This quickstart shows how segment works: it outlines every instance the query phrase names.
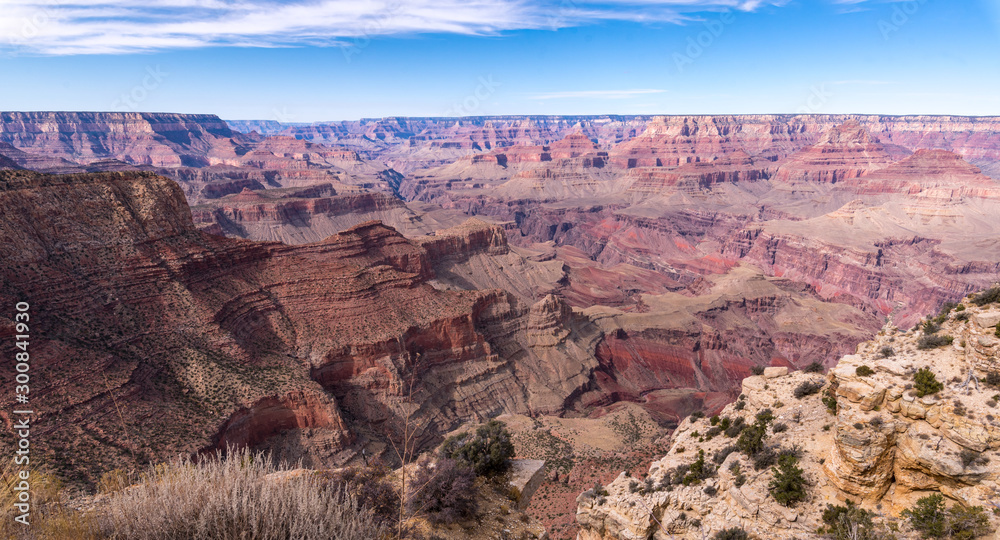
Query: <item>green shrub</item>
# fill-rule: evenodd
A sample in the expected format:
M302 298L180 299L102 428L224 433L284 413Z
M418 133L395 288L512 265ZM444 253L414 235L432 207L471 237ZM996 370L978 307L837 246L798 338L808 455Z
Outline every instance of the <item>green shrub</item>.
M700 410L696 410L690 414L690 417L692 421L698 420L702 418L705 416L704 412Z
M952 336L924 335L918 340L917 345L918 349L925 350L937 348L953 344L954 339Z
M822 519L825 525L823 532L834 540L875 540L885 537L877 531L873 521L874 513L863 509L855 505L852 501L848 500L845 506L834 506L828 504L822 515Z
M821 390L825 383L821 380L813 380L811 381L804 381L797 386L793 392L794 397L801 399L807 396L815 394Z
M706 464L704 450L699 449L698 456L694 462L688 467L687 472L684 476L682 481L683 485L687 486L700 483L701 481L710 477L716 472L712 465Z
M857 367L855 371L857 376L866 377L873 375L875 372L873 369L866 365L862 365Z
M925 335L931 335L937 333L940 329L940 325L930 319L923 322L921 329Z
M972 296L971 302L978 306L984 306L993 303L1000 302L1000 286L997 286L978 294Z
M770 492L777 502L785 506L790 506L797 502L803 501L806 497L805 482L803 475L803 470L797 467L798 459L793 455L781 455L778 461L778 466L772 469L773 478L769 484Z
M470 467L480 476L490 476L506 472L510 466L510 460L514 455L515 451L510 434L502 422L495 420L490 420L487 424L480 426L476 431L475 435L470 438L468 433L449 437L443 444L441 453L446 458L455 460Z
M751 367L751 373L756 376L758 376L763 375L764 371L764 366L759 365L755 365Z
M777 463L779 455L774 449L773 447L766 446L752 456L754 470L762 470L772 466Z
M909 520L911 526L920 533L922 538L944 538L947 527L947 515L942 495L934 494L918 500L913 508L903 510L901 515Z
M965 306L962 304L958 304L955 309L955 311L960 312L962 312L966 310L966 306Z
M984 381L986 385L997 388L1000 387L1000 372L996 371L990 371L986 376Z
M946 510L943 496L939 494L934 494L918 500L913 508L906 509L902 512L902 516L908 519L911 526L920 534L921 538L944 538L949 537L953 539L969 540L990 533L989 521L983 508L977 506L965 508L960 505L956 505Z
M710 419L710 425L714 427L718 425L720 421L720 417L717 415L713 415Z
M989 526L989 520L983 508L979 506L965 507L958 505L954 505L948 512L948 532L951 538L955 540L970 540L988 534L991 530Z
M886 345L881 348L878 355L882 358L887 358L891 357L895 355L894 349L890 346Z
M736 437L740 435L746 424L744 418L738 416L724 431L725 435L730 438Z
M773 419L773 415L768 408L758 414L754 424L746 427L741 431L736 444L737 448L747 456L754 456L764 448L764 440L767 434L768 427Z
M944 385L937 380L933 372L928 368L924 367L919 369L914 376L916 395L920 397L937 393L944 389Z
M718 532L713 536L713 540L749 540L749 535L745 530L739 527L729 528Z
M827 395L822 398L822 401L827 408L828 412L833 415L836 415L838 410L837 398L833 395L832 391L828 391Z
M820 362L814 361L804 368L805 373L823 373L825 369L823 365Z
M772 433L781 433L788 430L788 428L787 424L778 422L780 423L775 423L772 427Z

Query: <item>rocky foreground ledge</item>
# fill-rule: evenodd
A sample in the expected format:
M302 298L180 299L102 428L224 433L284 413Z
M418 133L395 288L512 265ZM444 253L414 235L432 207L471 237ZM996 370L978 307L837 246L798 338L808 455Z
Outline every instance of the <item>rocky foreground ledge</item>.
M900 515L919 499L939 492L948 505L983 506L995 531L1000 520L991 510L997 508L1000 437L1000 354L1000 302L977 307L967 297L961 306L907 332L888 325L871 341L860 344L856 354L845 356L827 375L775 368L743 380L741 397L711 418L695 414L682 421L672 438L668 454L652 464L646 477L635 478L623 473L610 484L586 491L578 497L579 540L705 538L734 527L742 528L753 538L784 539L821 538L822 515L828 504L844 506L849 499L874 513L877 521L896 529L896 538L919 538ZM805 482L805 499L787 506L778 503L771 487L775 463L781 454L795 454ZM767 424L762 451L752 455L737 449L742 424L750 426L769 409L774 418ZM936 393L934 384L914 384L920 369L928 367L942 387Z

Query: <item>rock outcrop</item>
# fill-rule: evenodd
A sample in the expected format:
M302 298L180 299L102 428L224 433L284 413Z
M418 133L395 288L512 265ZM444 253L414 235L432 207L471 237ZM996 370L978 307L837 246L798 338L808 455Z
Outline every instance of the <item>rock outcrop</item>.
M939 492L952 504L991 507L1000 475L994 452L1000 448L1000 423L993 417L996 393L981 381L1000 370L994 351L976 348L973 343L993 343L995 328L987 324L1000 319L1000 303L976 308L966 299L962 309L946 315L938 336L950 335L955 341L941 340L942 346L928 348L923 330L903 332L888 324L874 340L861 344L855 354L848 355L825 377L819 374L770 372L744 379L742 396L711 420L687 418L672 435L668 455L651 466L645 478L630 478L624 473L608 486L581 494L577 516L582 540L700 538L737 525L758 538L795 539L820 538L816 533L825 506L851 500L874 512L879 521L895 520L920 497ZM775 416L764 442L774 450L793 449L807 484L807 499L788 508L777 503L770 492L771 468L759 468L736 448L725 429L740 419L748 425L765 409ZM912 386L916 369L929 368L943 385L941 391L920 396ZM680 481L703 456L706 473ZM906 538L913 537L905 522L898 522Z

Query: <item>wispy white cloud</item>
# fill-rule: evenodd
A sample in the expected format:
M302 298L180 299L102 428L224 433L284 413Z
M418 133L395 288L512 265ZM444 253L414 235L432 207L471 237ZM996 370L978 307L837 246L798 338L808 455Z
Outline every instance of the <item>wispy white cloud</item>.
M611 20L684 24L697 19L696 12L729 9L753 11L765 6L783 6L788 0L390 0L0 0L0 48L45 55L112 54L216 46L271 47L314 45L348 45L375 36L424 33L487 35L518 29L554 29ZM833 0L837 3L855 4L861 0Z
M894 83L890 81L874 80L842 80L838 81L832 81L826 84L837 85L857 85L878 86L894 84Z
M530 99L540 100L557 99L573 99L577 98L598 99L627 99L642 95L663 93L666 90L658 89L628 89L624 90L603 90L581 91L568 91L544 93L534 94L527 97Z

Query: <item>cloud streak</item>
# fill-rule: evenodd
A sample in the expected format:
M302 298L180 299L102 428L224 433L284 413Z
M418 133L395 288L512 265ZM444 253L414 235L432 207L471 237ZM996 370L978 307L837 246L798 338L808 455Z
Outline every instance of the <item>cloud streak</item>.
M788 0L547 0L218 0L114 0L0 0L0 50L46 55L115 54L220 46L261 47L316 46L340 46L369 37L429 33L492 35L512 30L555 29L614 20L681 24L694 19L690 14L702 11L729 9L753 11L762 7L785 5Z
M663 93L666 90L658 89L629 89L627 90L604 90L582 91L571 91L544 93L531 95L529 99L541 100L556 99L574 99L578 98L595 99L627 99L642 95Z

